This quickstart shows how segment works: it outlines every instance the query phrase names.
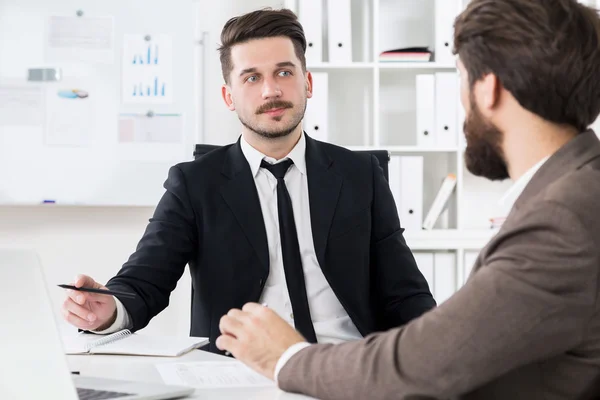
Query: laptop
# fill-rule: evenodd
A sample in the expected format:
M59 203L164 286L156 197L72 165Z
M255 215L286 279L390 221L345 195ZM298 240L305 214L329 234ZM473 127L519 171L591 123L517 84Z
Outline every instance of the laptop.
M183 397L192 393L194 389L186 387L140 382L132 382L73 375L69 370L41 266L38 258L35 252L26 250L0 250L0 318L2 325L0 332L0 399L27 400L44 398L65 400L104 399L132 400L136 399L170 399Z

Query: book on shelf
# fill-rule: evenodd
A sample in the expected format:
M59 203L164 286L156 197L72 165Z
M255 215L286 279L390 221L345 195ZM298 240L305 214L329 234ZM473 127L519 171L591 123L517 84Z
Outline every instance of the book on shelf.
M490 218L490 228L493 229L498 229L502 226L506 219L506 217L494 217Z
M429 230L433 229L440 215L447 205L449 199L456 185L456 175L450 172L443 181L441 186L426 216L422 226L423 230Z
M409 48L402 48L390 50L385 51L380 54L379 59L380 62L427 62L431 61L432 53L427 47L411 47Z

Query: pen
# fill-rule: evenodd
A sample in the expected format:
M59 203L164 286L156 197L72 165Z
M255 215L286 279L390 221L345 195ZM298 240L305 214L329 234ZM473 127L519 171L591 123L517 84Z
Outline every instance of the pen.
M136 297L135 294L131 293L116 291L111 290L99 289L84 287L77 287L70 285L63 284L59 284L58 286L65 289L69 289L79 291L95 293L109 295L118 296L120 297L132 299Z

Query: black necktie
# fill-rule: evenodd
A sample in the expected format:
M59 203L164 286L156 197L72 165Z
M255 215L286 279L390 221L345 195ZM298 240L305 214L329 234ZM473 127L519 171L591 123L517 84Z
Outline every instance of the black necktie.
M277 180L277 197L279 225L285 277L292 306L294 323L296 328L309 342L313 343L317 342L315 331L311 319L305 284L304 275L294 217L291 199L287 190L284 179L286 172L293 163L291 159L275 164L270 164L263 160L260 166L270 171Z

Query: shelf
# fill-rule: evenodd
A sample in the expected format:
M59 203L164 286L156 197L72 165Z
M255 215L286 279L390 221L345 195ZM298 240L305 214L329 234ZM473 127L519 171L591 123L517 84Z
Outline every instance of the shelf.
M307 70L311 71L314 70L333 70L337 69L342 70L352 70L373 69L375 64L373 63L357 62L352 63L336 64L326 63L322 63L307 65Z
M405 232L404 236L411 250L447 250L470 249L482 249L487 243L499 230L463 230L449 229L447 230L435 230L415 232Z
M383 148L393 153L452 153L457 152L458 148L443 148L429 147L407 146L388 146L382 145L382 149Z
M455 70L457 66L450 64L442 64L434 62L390 62L386 63L378 63L379 69L390 70L398 69L401 70L410 70L433 69L450 69Z
M54 203L28 202L2 202L0 204L0 208L25 208L29 207L52 208L67 208L71 209L80 208L155 208L157 204L121 204L99 203L64 202Z
M314 70L365 70L372 69L376 66L383 70L420 70L441 69L456 70L456 66L452 64L442 64L434 62L395 62L383 63L361 62L344 63L340 64L324 62L315 64L307 65L307 70L311 71Z
M458 148L443 148L429 147L407 146L394 146L380 145L378 146L344 146L347 148L354 151L359 150L386 150L393 154L412 153L454 153L458 151Z

